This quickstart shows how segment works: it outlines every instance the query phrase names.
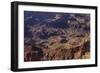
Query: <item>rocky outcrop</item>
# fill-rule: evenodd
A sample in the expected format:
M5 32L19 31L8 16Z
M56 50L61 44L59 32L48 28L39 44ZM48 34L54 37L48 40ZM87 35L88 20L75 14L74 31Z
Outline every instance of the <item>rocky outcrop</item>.
M86 59L86 58L90 58L90 53L89 54L90 50L89 49L90 49L90 41L85 39L85 38L84 41L82 40L79 42L74 44L71 44L71 42L73 43L73 41L70 40L71 42L66 43L65 46L60 46L56 48L49 49L45 51L45 56L46 56L47 60L69 60L69 59ZM75 41L77 41L76 39ZM70 43L70 44L69 44Z

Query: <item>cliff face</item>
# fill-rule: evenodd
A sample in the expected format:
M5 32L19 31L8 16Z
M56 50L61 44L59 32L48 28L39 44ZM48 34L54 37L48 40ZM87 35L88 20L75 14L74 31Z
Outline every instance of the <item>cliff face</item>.
M28 21L28 17L26 18L27 20L25 22L25 27L23 27L27 30L24 30L24 50L25 48L24 53L25 51L24 55L25 61L39 61L56 60L63 60L80 59L89 59L90 57L90 15L88 14L80 14L64 13L46 13L36 12L38 13L31 12L31 14L33 18L29 20ZM34 15L35 13L35 17Z
M30 52L28 52L32 55L30 55L30 59L27 60L30 61L28 60L35 61L40 61L55 60L64 60L79 59L89 59L90 57L90 43L89 36L85 37L87 36L83 37L74 37L73 40L71 36L70 40L67 41L63 43L59 41L55 42L52 42L48 43L47 47L44 46L47 44L41 45L37 45L37 47L32 47ZM27 51L26 52L26 53L31 49L27 48L29 50Z
M70 40L69 42L64 44L64 45L65 46L61 45L59 47L46 50L45 52L45 56L47 59L48 60L64 60L77 59L86 59L90 58L90 49L89 51L90 47L90 41L85 39L84 40L80 40L82 41L77 43L79 44L74 43L73 45L73 41ZM76 39L75 42L77 41Z

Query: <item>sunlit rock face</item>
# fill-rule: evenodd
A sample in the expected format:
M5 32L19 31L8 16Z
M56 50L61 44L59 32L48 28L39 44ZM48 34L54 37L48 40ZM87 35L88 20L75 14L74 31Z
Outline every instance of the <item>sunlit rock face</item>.
M90 55L90 14L72 13L65 13L47 12L40 12L28 11L24 11L24 60L25 62L32 61L40 61L57 60L65 60L82 59L87 59L91 58Z

